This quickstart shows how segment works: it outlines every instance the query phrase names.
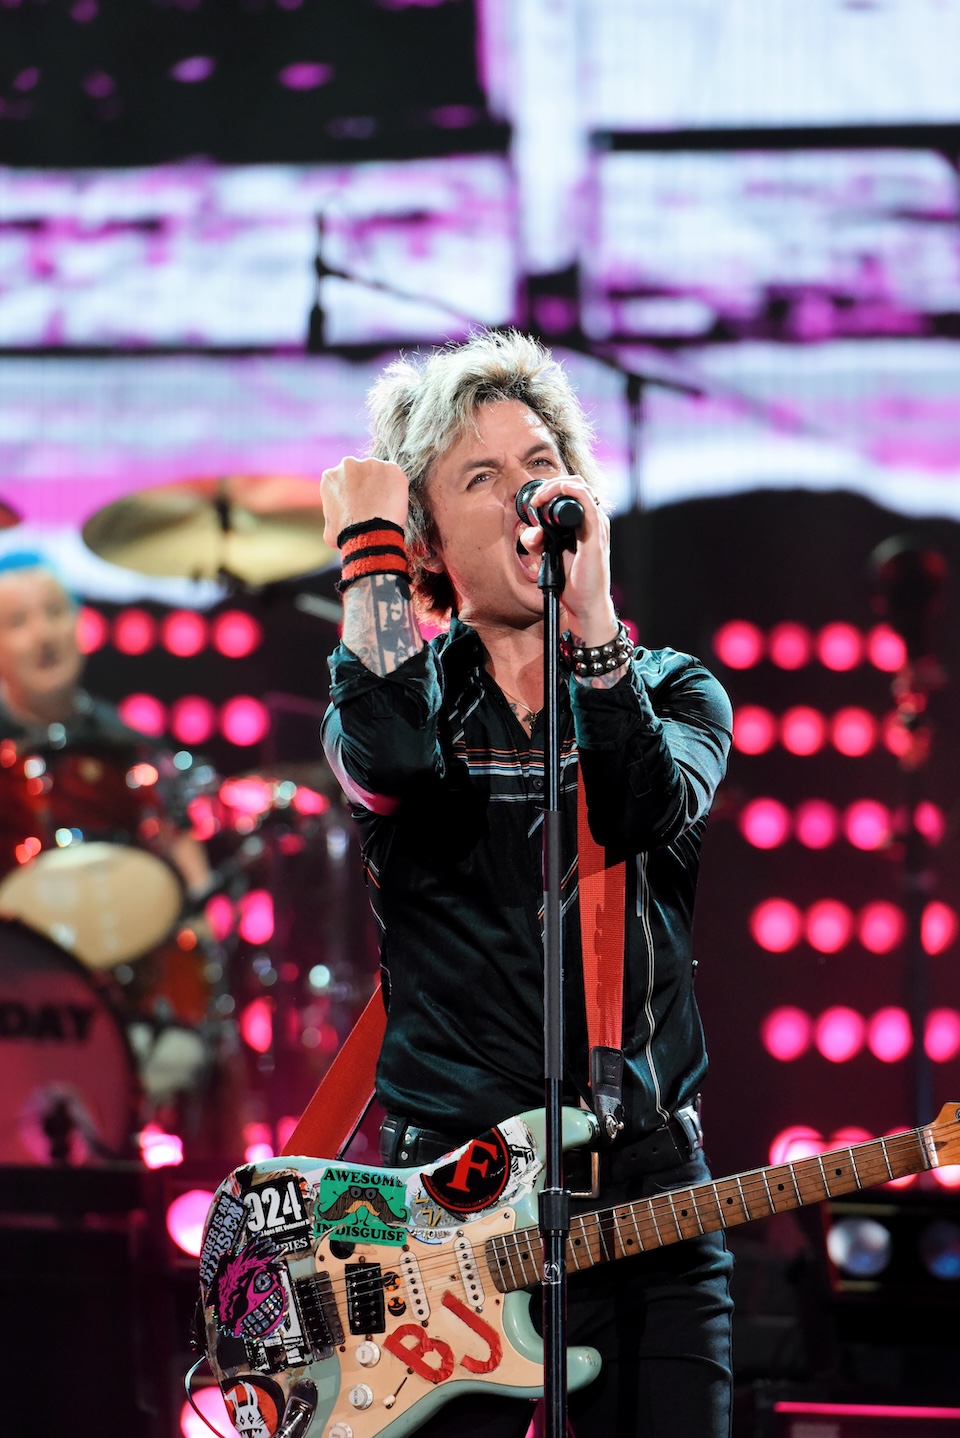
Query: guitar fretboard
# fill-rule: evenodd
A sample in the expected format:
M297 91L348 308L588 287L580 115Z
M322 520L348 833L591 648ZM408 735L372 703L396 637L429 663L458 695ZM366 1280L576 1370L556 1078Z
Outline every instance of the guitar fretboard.
M569 1273L619 1259L866 1188L934 1166L937 1161L931 1128L925 1127L905 1133L779 1165L765 1167L650 1198L574 1216L567 1243L566 1269ZM541 1249L538 1229L533 1227L490 1238L485 1245L488 1264L496 1286L504 1293L531 1286L541 1280Z

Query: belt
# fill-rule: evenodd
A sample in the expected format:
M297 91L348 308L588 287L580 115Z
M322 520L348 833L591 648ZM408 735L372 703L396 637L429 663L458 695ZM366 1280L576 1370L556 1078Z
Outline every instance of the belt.
M616 1144L598 1154L600 1182L624 1182L636 1176L657 1172L686 1162L704 1145L697 1104L689 1104L678 1109L662 1127L630 1143ZM412 1166L432 1162L461 1145L465 1140L421 1125L408 1117L388 1114L383 1121L380 1131L380 1158L386 1167ZM571 1150L564 1155L565 1181L572 1190L584 1190L591 1185L585 1181L594 1157L590 1150Z

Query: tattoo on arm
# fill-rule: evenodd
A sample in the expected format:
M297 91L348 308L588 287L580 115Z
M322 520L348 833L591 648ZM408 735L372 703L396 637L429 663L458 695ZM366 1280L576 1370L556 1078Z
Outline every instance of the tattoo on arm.
M424 641L418 627L407 581L400 576L388 574L374 574L360 579L349 587L344 594L343 642L368 668L381 677L393 672L405 661L424 647Z
M608 689L614 687L627 673L631 663L627 661L614 670L598 676L587 676L573 675L578 684L596 689ZM579 646L584 646L584 640L576 636L571 636L573 644Z

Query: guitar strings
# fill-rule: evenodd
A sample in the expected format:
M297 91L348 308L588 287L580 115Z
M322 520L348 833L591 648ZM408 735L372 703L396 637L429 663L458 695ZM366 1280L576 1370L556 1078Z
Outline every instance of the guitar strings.
M618 1243L621 1226L627 1221L641 1244L640 1252L651 1252L705 1232L718 1231L741 1224L740 1207L749 1221L751 1204L760 1199L763 1211L756 1218L777 1211L767 1177L780 1172L790 1173L791 1183L786 1192L793 1200L781 1211L788 1211L830 1197L829 1183L822 1166L834 1164L840 1155L848 1156L855 1177L860 1178L855 1154L866 1160L867 1150L881 1148L890 1164L873 1153L869 1157L877 1166L876 1176L857 1183L858 1188L889 1181L888 1167L914 1156L922 1142L918 1130L832 1151L792 1162L755 1169L736 1176L704 1181L694 1186L573 1216L577 1236L599 1239L601 1250L608 1241L616 1257L617 1246L625 1254L623 1242ZM503 1244L507 1266L521 1262L520 1247L537 1259L538 1228L533 1226L477 1239L476 1247L484 1251L488 1242ZM345 1273L331 1274L331 1288L337 1300L347 1305L351 1297L363 1298L383 1287L382 1271L366 1280L357 1272L348 1285ZM453 1282L461 1278L455 1253L417 1255L417 1265L422 1279L436 1278L445 1270ZM800 1185L808 1173L817 1175L817 1186L825 1189L823 1196L804 1198ZM698 1229L688 1234L681 1232L679 1207L693 1210ZM700 1206L706 1198L720 1221L707 1229L700 1224ZM742 1201L725 1212L721 1204L721 1191L732 1186ZM661 1219L666 1223L667 1233L661 1231ZM587 1254L590 1266L598 1262ZM728 1212L733 1222L724 1222Z

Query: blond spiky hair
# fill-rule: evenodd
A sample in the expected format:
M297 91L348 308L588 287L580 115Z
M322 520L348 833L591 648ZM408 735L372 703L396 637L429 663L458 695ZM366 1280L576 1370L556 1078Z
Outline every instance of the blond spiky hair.
M465 342L393 362L383 371L369 393L368 405L373 421L372 457L397 463L408 477L410 497L406 536L414 595L423 612L444 615L455 601L446 573L434 573L423 566L436 539L426 492L432 465L471 424L480 405L513 399L527 405L552 433L567 473L578 474L597 489L599 477L592 450L593 432L563 368L539 342L516 331L478 331Z

